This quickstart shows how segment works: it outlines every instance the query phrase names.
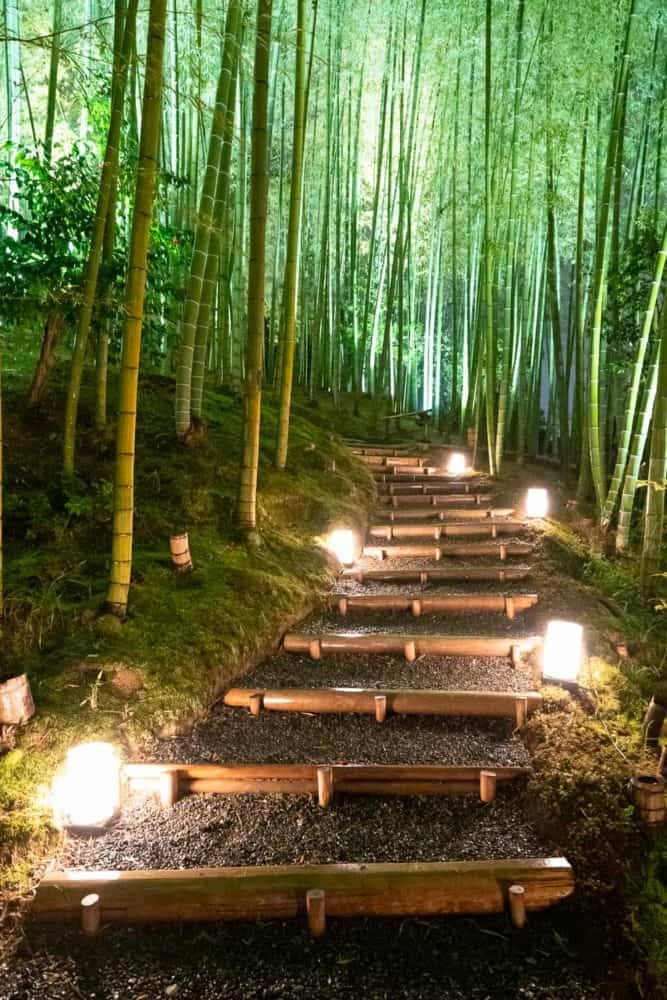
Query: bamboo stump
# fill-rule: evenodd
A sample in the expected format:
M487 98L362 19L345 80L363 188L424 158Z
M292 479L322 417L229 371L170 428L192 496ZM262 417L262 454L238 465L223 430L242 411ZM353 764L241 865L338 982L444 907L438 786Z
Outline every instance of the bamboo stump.
M159 783L159 794L161 803L164 808L171 808L178 799L179 777L177 771L166 771L160 774Z
M311 889L306 894L306 904L308 928L310 934L314 939L318 939L324 936L326 929L326 895L323 889Z
M511 885L509 888L509 907L511 920L513 924L518 930L525 926L527 918L526 914L525 893L524 887L520 885Z
M92 893L82 897L80 905L81 930L84 936L91 937L95 936L99 931L101 923L101 908L99 894Z
M334 785L333 778L333 768L330 766L322 766L317 769L318 804L323 808L327 808L332 802Z
M386 695L377 695L374 697L375 711L375 717L377 722L381 723L385 721L387 712L387 699Z
M480 773L480 798L482 802L487 803L494 801L496 794L497 776L495 771L487 770L482 770Z

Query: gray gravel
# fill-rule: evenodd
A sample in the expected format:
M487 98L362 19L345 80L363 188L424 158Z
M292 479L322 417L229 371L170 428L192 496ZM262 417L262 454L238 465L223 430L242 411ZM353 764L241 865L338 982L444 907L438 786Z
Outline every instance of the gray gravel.
M496 720L407 716L389 716L384 723L378 724L370 717L351 715L311 715L296 713L264 712L257 718L250 715L245 709L221 708L185 736L155 742L145 747L145 760L162 761L252 763L423 763L524 766L530 762L528 752L510 720Z
M316 633L344 632L358 634L396 633L434 635L520 636L533 634L534 622L540 617L536 607L519 614L512 622L502 612L480 612L468 613L454 612L428 613L417 617L405 612L358 610L350 609L347 615L343 616L332 610L310 616L296 627L294 631Z
M508 658L486 657L420 656L411 664L403 657L369 654L324 656L319 662L300 654L284 654L272 658L256 670L237 679L234 686L249 687L331 687L337 686L383 688L437 688L445 690L486 690L505 691L533 689L535 685L528 670L514 668Z
M67 849L56 866L81 869L184 869L196 867L310 863L440 861L543 856L550 849L523 823L521 781L516 788L503 785L495 802L483 805L475 795L453 798L336 796L331 807L324 809L309 795L197 795L183 798L170 810L163 809L154 798L138 797L124 809L122 821L102 836L93 839L69 838Z

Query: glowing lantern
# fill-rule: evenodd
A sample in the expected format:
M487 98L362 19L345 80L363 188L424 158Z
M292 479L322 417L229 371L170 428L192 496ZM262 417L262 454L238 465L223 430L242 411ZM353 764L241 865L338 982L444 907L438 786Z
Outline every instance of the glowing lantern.
M64 768L56 778L53 785L53 805L56 819L61 826L88 829L101 829L117 817L120 807L120 762L117 752L110 744L99 742L79 744L68 752Z
M545 638L543 652L543 674L545 678L558 681L577 682L583 662L583 629L581 625L573 622L555 620L548 623Z
M447 465L447 470L450 474L457 475L462 474L466 468L466 459L464 453L452 453L449 457Z
M540 488L531 488L527 490L526 501L526 517L531 518L543 518L547 516L548 510L548 494L546 489Z
M330 533L327 539L327 548L338 560L343 565L351 565L356 561L357 551L357 544L355 533L349 529L336 529Z

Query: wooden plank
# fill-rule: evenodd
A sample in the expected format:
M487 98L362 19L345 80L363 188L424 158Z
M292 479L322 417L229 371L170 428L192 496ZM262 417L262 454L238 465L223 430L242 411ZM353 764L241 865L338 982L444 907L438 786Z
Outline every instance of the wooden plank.
M429 507L436 508L443 507L447 508L456 505L461 508L462 504L466 510L476 507L488 507L492 499L491 494L474 494L459 492L451 492L443 494L424 492L418 492L410 491L403 493L384 494L379 497L379 507L393 509L407 507L411 509Z
M531 567L526 565L487 566L450 566L424 570L416 568L406 569L387 568L383 569L365 569L353 568L342 571L340 579L362 582L418 582L424 585L446 580L466 581L477 580L497 580L501 582L524 579L531 574Z
M385 455L362 454L357 456L360 460L370 467L375 468L397 469L410 468L411 471L414 466L416 471L425 466L425 457L408 454L391 456Z
M417 655L487 656L508 657L520 653L526 655L542 648L542 638L538 636L519 637L513 636L464 636L391 633L352 635L341 633L323 633L318 635L306 633L288 632L283 639L283 648L288 652L313 654L313 642L317 642L320 655L353 654L374 654L405 655L412 659L405 651L410 644Z
M381 468L370 467L372 474L377 481L385 484L419 482L427 479L432 484L468 483L483 482L488 482L488 475L471 470L466 473L448 473L446 469L436 466L423 466L419 468L412 468L408 470L387 472Z
M438 561L444 558L494 556L502 560L510 556L524 556L530 554L534 547L532 543L511 541L498 543L491 541L487 542L453 543L448 545L408 544L399 544L388 546L377 546L365 545L361 554L365 557L374 558L382 560L386 558L422 557Z
M413 523L382 523L369 525L368 533L371 538L380 538L388 541L406 538L431 538L438 540L443 537L488 536L494 538L501 534L515 534L529 529L529 525L522 521L488 518L472 519L467 521L449 522L444 521L434 524L421 522Z
M329 607L343 615L355 611L388 611L411 612L416 616L423 614L449 612L498 612L507 614L510 618L536 605L538 601L538 594L507 595L503 594L474 594L429 596L419 592L406 595L332 595L328 600Z
M38 886L31 907L33 916L44 921L78 921L82 896L99 894L102 923L161 923L177 921L289 919L305 914L307 893L315 887L326 892L326 910L328 917L399 916L502 912L508 905L509 886L522 885L527 911L550 907L571 894L575 888L572 869L564 857L494 861L470 861L426 863L295 865L180 870L108 871L53 871L46 874Z
M424 480L415 482L398 480L394 482L384 483L376 483L376 490L380 496L388 496L450 495L475 495L475 489L476 483L467 483L449 480L430 482ZM489 489L489 483L479 484L485 489Z
M236 765L161 763L127 763L123 770L131 791L158 792L164 775L174 776L176 783L176 798L189 794L318 794L318 765L266 764ZM346 765L328 765L332 773L333 786L335 793L369 795L436 795L451 796L479 794L482 767L456 767L437 765ZM530 769L511 767L493 768L498 781L509 781L526 776Z
M516 718L517 699L521 699L529 714L541 705L541 695L537 692L444 691L439 689L290 688L271 689L243 688L231 688L224 695L224 704L231 707L248 707L250 698L259 691L262 695L263 707L268 711L307 712L318 714L342 714L347 713L375 715L375 696L382 695L386 698L387 712L402 715L465 716L493 718Z

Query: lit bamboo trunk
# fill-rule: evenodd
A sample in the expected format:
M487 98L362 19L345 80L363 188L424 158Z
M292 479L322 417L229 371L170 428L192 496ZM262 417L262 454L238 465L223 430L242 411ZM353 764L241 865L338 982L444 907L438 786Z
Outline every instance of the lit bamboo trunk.
M418 582L423 585L444 580L497 580L501 582L523 579L530 575L531 570L529 566L510 566L500 568L495 566L449 567L425 570L415 569L395 569L391 568L375 570L347 569L341 575L341 579L355 580L361 583L378 581L393 582Z
M410 490L397 493L393 487L391 494L380 494L379 501L381 507L396 508L408 507L412 509L428 507L437 508L441 506L449 507L455 505L469 509L476 506L488 505L492 499L491 494L474 494L453 492L444 494L425 491L420 487L417 491Z
M542 704L539 692L444 691L439 689L290 688L271 689L233 688L225 693L224 704L230 707L249 707L253 696L261 694L264 709L268 711L301 712L320 714L357 714L376 715L376 697L382 694L386 699L386 713L399 715L460 716L517 719L517 700L531 713Z
M376 524L369 526L368 533L371 538L377 538L389 541L406 538L432 538L437 541L444 537L456 537L485 535L494 538L501 534L515 534L527 528L524 522L505 520L496 520L489 518L475 519L464 522L431 524L425 523L408 524L403 523L385 524Z
M420 507L393 507L388 510L379 510L378 515L392 523L401 520L415 519L420 520L460 521L472 521L487 520L495 518L509 518L514 512L514 508L494 508L477 505L472 505L468 508L448 508L440 509L432 504L425 504Z
M565 858L542 858L521 860L457 862L259 866L255 867L144 871L56 871L46 874L37 888L32 905L32 916L49 921L79 920L81 898L94 893L100 896L101 922L118 924L213 920L260 920L293 918L306 913L306 894L315 887L326 892L326 914L330 917L437 915L455 913L499 913L508 908L508 887L519 883L523 888L526 910L538 910L555 904L574 892L574 876Z
M510 620L520 613L536 605L538 601L538 594L507 595L499 594L488 594L452 595L429 597L419 593L405 596L383 595L356 596L334 595L329 598L329 606L345 616L350 612L359 611L411 611L416 617L424 614L446 612L504 612Z
M131 791L159 794L166 775L174 784L176 793L172 802L183 796L193 794L300 794L319 795L323 765L285 764L244 764L240 765L135 763L125 765L124 773ZM368 765L346 764L326 766L327 772L331 772L331 792L355 795L440 795L444 796L481 795L484 771L482 767L456 767L436 765ZM526 776L530 769L518 767L493 768L497 781L506 782Z
M421 655L480 656L505 657L527 655L541 648L542 640L539 636L520 637L508 636L475 636L380 634L353 635L332 633L316 635L289 632L284 637L283 644L285 651L295 653L307 653L314 659L318 659L323 655L349 654L374 654L405 655L409 661Z
M363 549L362 556L383 560L387 558L422 557L432 559L436 561L449 557L463 557L494 556L503 561L510 556L525 556L533 551L533 544L528 542L515 542L511 541L498 544L491 542L454 543L445 546L418 544L383 546L366 545Z

